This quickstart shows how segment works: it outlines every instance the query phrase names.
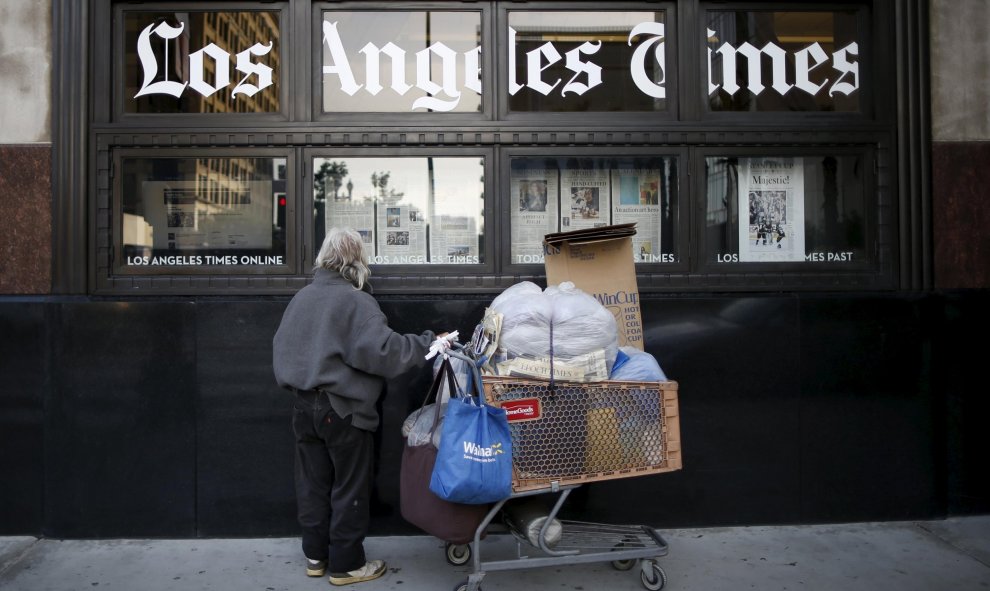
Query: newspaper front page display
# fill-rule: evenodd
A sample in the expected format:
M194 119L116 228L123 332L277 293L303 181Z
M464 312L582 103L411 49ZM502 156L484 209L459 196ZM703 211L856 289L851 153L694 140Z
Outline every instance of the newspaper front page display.
M739 171L739 261L744 262L802 262L805 257L804 222L804 199L803 158L750 158L740 160Z
M200 187L198 181L147 181L142 184L146 220L155 230L153 234L153 247L157 250L263 250L272 248L273 189L271 181L247 181L238 183L238 187L227 187L223 190Z
M327 199L325 213L325 228L331 228L335 226L352 228L360 234L368 254L373 257L375 253L376 235L374 206L373 202L354 202L348 199Z
M577 230L610 225L611 198L609 190L609 176L606 170L577 170L561 170L561 199L562 203L561 220L561 228L567 230Z
M526 170L513 171L511 178L511 262L516 264L525 263L544 263L542 244L544 235L558 231L558 171L554 169Z
M478 231L475 218L468 216L461 216L439 215L434 217L430 232L430 262L434 264L476 264L480 263L478 240Z
M633 253L635 262L664 262L661 250L662 218L662 206L659 199L661 177L659 169L613 169L611 175L612 203L612 224L636 223L637 231L633 238Z
M372 261L377 264L427 264L426 221L425 211L410 205L379 203L377 219L377 249Z

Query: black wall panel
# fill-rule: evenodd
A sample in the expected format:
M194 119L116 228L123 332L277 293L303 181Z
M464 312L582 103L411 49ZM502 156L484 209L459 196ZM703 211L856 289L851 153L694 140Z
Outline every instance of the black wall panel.
M53 311L52 387L46 398L45 423L45 535L55 537L195 536L196 532L195 473L195 404L197 395L194 303L132 302L77 302L60 303Z
M801 385L802 521L900 520L943 515L944 483L938 478L936 454L944 434L930 388L929 331L922 321L924 308L922 301L896 298L820 299L806 298L801 300L801 325L805 338L801 340Z
M197 305L195 317L197 325L197 370L199 394L196 404L197 429L196 464L197 470L196 493L198 509L198 533L206 537L283 535L295 533L295 506L292 480L293 440L290 422L293 395L276 385L272 371L272 338L287 302L210 302Z
M584 495L586 505L579 490L571 509L610 522L635 523L645 520L662 526L711 525L788 522L799 512L799 424L798 305L796 297L756 297L752 298L672 299L645 300L642 307L647 350L656 357L669 378L678 382L683 469L678 472L589 485Z
M44 416L43 412L44 394L48 386L48 336L45 303L13 302L0 305L0 476L0 535L39 534L43 516L44 482Z
M981 457L988 439L981 424L988 407L978 388L983 349L967 346L962 338L987 333L986 293L942 296L856 296L646 297L643 307L647 350L654 354L670 378L678 381L684 468L679 472L591 484L576 491L564 511L570 516L616 523L641 522L667 527L935 518L990 510L990 492ZM0 492L3 534L42 534L52 537L183 537L297 535L292 479L291 395L275 386L271 365L271 340L288 299L206 299L135 302L20 300L0 301L2 392L0 399L0 466L8 476ZM389 382L383 401L371 535L419 533L399 516L398 472L401 455L400 423L421 401L432 376L427 365ZM396 331L459 330L464 341L492 298L479 296L440 298L391 296L379 298Z
M936 335L932 355L935 368L932 389L939 401L944 401L947 416L946 425L947 435L945 453L938 458L941 465L944 461L948 478L947 504L950 515L990 514L990 473L987 469L987 452L990 448L990 398L987 394L988 348L985 344L990 333L990 307L987 300L988 292L984 290L953 293L946 296L945 306L938 306L930 322Z

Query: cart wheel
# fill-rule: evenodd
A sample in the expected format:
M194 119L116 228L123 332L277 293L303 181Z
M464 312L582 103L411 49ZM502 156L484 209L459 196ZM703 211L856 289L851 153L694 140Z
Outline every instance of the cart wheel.
M470 561L472 553L470 544L463 544L447 543L445 548L446 552L446 559L449 564L456 566L462 566Z
M644 587L650 591L659 591L665 586L666 580L666 576L664 570L654 560L648 560L642 562L641 581Z
M611 561L611 566L615 569L621 571L626 571L631 569L636 564L636 559L627 559L623 560L617 560ZM619 542L612 550L619 550L628 547L627 543Z
M611 566L615 569L621 571L626 571L631 569L635 565L636 561L635 559L628 559L626 560L616 560L611 562Z
M467 591L469 585L468 581L465 581L460 583L454 587L454 591ZM477 589L477 591L481 591L480 585Z

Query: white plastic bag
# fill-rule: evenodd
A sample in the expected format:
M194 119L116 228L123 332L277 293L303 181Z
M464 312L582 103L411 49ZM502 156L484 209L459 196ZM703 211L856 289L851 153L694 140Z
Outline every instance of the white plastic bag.
M611 368L618 350L618 332L614 315L592 296L576 287L572 282L564 282L556 286L549 286L545 292L552 302L553 348L554 355L563 359L584 355L599 349L605 349L606 365Z
M493 300L490 308L503 315L498 347L505 350L509 356L526 356L541 357L549 354L550 323L552 311L550 299L544 296L543 290L533 282L520 282L508 288Z
M454 372L454 376L457 388L463 393L471 383L472 378L471 373L472 369L468 362L451 355L448 359ZM438 400L442 403L446 403L452 395L459 395L451 392L446 379L440 386L437 396ZM433 365L433 377L435 378L442 364L443 359L443 355L437 355Z
M441 406L439 419L435 430L433 430L434 418L436 411L436 403L431 403L424 406L411 413L404 422L401 430L409 445L414 447L431 443L438 449L444 414L446 407L445 401Z
M618 332L614 316L592 296L576 287L571 281L542 290L533 282L521 282L507 289L495 299L490 308L503 315L498 345L506 360L521 357L535 359L548 358L553 353L554 360L564 364L598 350L604 350L607 369L611 370L618 348Z

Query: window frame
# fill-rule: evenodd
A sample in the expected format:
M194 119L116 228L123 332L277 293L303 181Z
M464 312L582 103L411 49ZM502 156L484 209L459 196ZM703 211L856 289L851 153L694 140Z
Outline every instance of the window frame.
M286 38L285 32L291 27L290 0L267 2L256 1L236 2L191 2L187 0L174 2L130 3L113 3L112 8L112 30L113 41L108 57L112 66L109 91L106 95L110 121L117 126L130 127L187 125L192 126L216 126L243 125L242 121L249 121L253 124L278 124L290 121L292 110L289 90L296 82L288 57L294 52L282 41ZM173 10L191 12L278 12L280 27L279 51L282 70L278 74L279 111L259 113L128 113L125 109L126 98L125 93L125 75L126 55L135 49L125 47L124 12L160 12Z
M678 207L674 215L674 226L676 230L676 247L678 256L676 262L635 263L636 275L664 275L689 273L691 261L689 245L691 210L688 184L689 170L688 150L683 147L601 147L592 152L588 148L570 147L559 148L527 148L507 147L500 150L499 185L498 193L502 198L499 208L502 227L500 238L501 244L512 244L511 230L513 201L511 197L511 159L539 157L555 158L577 156L596 158L651 157L669 157L677 159ZM514 263L511 259L511 249L503 249L499 253L500 267L505 274L540 274L543 270L543 263Z
M302 157L305 164L303 178L306 189L303 194L301 213L314 210L315 202L314 180L315 172L313 163L316 158L412 158L443 157L484 158L484 178L489 179L494 173L494 149L490 147L473 148L423 147L397 149L388 147L370 148L326 147L326 148L304 148ZM477 264L369 264L373 277L385 277L420 278L436 276L441 272L452 276L463 277L494 274L496 270L494 251L494 232L489 227L489 221L495 218L495 200L486 185L483 215L485 233L483 240L486 260ZM302 263L305 268L312 268L315 257L311 254L319 247L315 233L315 218L310 218L308 222L302 219Z
M486 43L490 49L495 42L491 10L487 3L464 1L440 1L378 2L374 3L358 0L346 0L341 2L313 1L311 7L312 21L309 28L309 34L311 39L309 57L310 61L309 78L312 90L309 105L312 122L330 125L338 124L342 125L366 123L370 118L377 124L386 124L406 126L467 125L489 123L494 119L494 105L493 93L495 64L492 49L486 50ZM322 69L323 41L322 26L324 12L476 12L480 13L481 41L481 112L402 112L380 111L354 112L323 112Z
M813 126L829 126L836 125L863 126L875 122L878 111L876 100L878 85L874 73L880 71L882 58L876 53L878 45L874 40L873 32L869 26L873 13L870 0L836 0L827 3L818 1L807 3L727 0L723 1L701 0L698 7L697 33L701 63L697 71L698 79L695 83L695 90L701 98L699 106L701 120L717 125L730 125L742 119L749 124L799 124ZM859 80L872 82L860 86L860 110L844 112L810 111L714 111L710 108L705 63L708 49L706 29L710 11L754 12L835 12L841 7L856 8L857 34L860 40L860 56L866 58L858 61L860 67Z
M694 204L699 222L695 230L699 238L695 243L697 247L697 272L707 275L728 275L805 276L839 275L851 277L860 276L869 277L880 276L887 261L881 255L890 244L882 244L879 230L881 206L877 192L878 182L876 173L877 149L872 144L842 146L806 145L783 145L748 147L698 147L695 152L695 169L700 182L704 183L706 162L709 157L733 156L741 158L791 156L798 157L858 155L862 157L863 173L860 183L864 198L864 250L868 251L870 259L864 262L855 261L848 263L806 261L774 262L720 262L713 260L707 248L707 194L698 198ZM739 198L737 194L734 213L739 216Z
M96 274L97 290L112 289L128 284L134 289L148 283L161 284L163 279L180 277L229 279L248 276L276 277L295 276L298 272L298 256L295 241L287 238L295 233L298 225L297 217L298 185L292 179L297 178L295 151L278 148L193 148L165 149L153 147L110 148L108 158L108 182L105 190L108 207L99 216L104 219L99 224L109 227L104 260L95 260L95 267L106 272ZM203 158L286 158L286 230L284 265L235 265L225 272L218 271L216 267L171 265L130 267L123 265L123 187L124 179L122 162L129 158L156 158L190 159Z
M592 2L543 0L531 3L418 1L409 3L350 0L340 4L302 0L231 2L128 2L113 0L83 0L91 3L88 30L94 34L92 71L73 74L94 81L88 85L92 108L80 105L89 115L85 147L67 148L88 155L84 226L88 292L96 294L287 294L308 282L313 235L311 154L392 155L485 153L485 263L478 265L380 265L375 289L400 294L491 293L520 281L545 279L542 264L511 264L508 157L541 154L678 155L677 263L636 263L641 292L742 292L894 290L913 283L926 263L915 250L924 247L915 200L928 198L925 190L909 187L906 154L924 159L924 147L915 147L901 133L922 133L917 113L902 111L894 83L869 77L882 71L894 77L895 64L916 67L907 49L895 45L904 17L889 0L837 0L831 3L671 1L648 7L666 10L668 69L676 72L676 91L668 86L668 118L652 113L545 113L527 117L506 113L501 95L508 72L495 71L495 55L505 48L509 10L572 11L597 7ZM287 233L285 269L264 268L239 274L190 273L188 268L152 275L118 275L106 261L120 234L108 224L119 215L115 160L122 149L176 154L175 150L203 151L214 157L244 149L255 155L271 149L295 163L287 194L293 227ZM706 260L704 160L707 154L760 155L786 146L817 154L851 146L873 152L872 183L864 192L876 208L865 212L877 221L867 223L868 247L877 249L875 269L815 268L811 262L795 263L799 268L781 273L778 262L765 269L753 268L764 263L739 263L737 269ZM121 118L110 100L122 64L110 57L119 27L110 21L125 10L170 11L180 6L204 11L280 7L283 61L283 92L293 89L280 114L135 114ZM482 12L482 26L496 50L483 51L482 74L484 116L472 113L358 113L328 118L319 116L320 92L306 96L321 65L322 37L312 35L321 26L323 6L338 10L470 9ZM862 113L706 113L704 37L696 44L692 31L706 26L708 8L739 10L759 8L781 11L857 8L866 50L861 49ZM622 1L609 9L643 9L645 2Z
M510 74L507 66L497 71L496 97L498 106L497 121L524 125L529 124L592 125L596 124L620 126L641 123L644 117L650 117L660 124L675 125L680 121L680 96L683 80L679 66L680 49L678 9L676 0L670 0L652 3L630 0L607 3L608 12L655 12L664 11L665 21L667 110L652 112L617 112L599 111L577 112L522 112L509 110L508 80ZM499 2L497 8L496 30L498 37L497 47L500 57L505 57L509 49L508 33L510 12L600 12L603 5L599 2L556 2L543 0L530 2Z

